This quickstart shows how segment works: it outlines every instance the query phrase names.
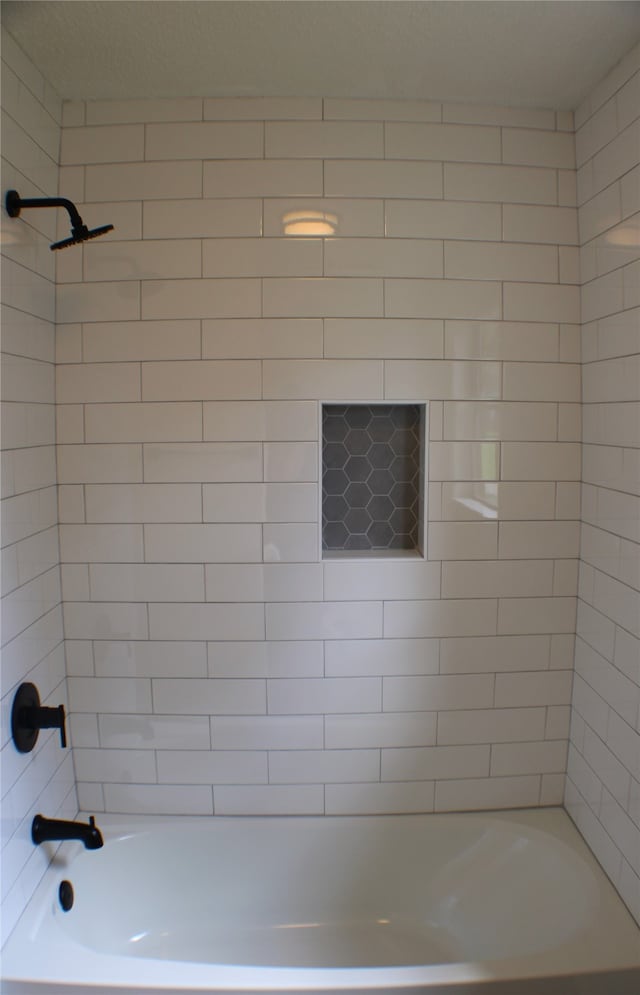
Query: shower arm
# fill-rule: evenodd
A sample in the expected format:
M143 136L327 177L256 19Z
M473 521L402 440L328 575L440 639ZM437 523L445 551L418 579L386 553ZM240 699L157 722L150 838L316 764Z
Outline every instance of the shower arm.
M59 197L43 198L21 198L16 190L9 190L6 195L5 204L7 214L12 218L17 218L23 208L60 207L67 209L71 222L71 237L54 243L49 247L53 250L61 249L93 239L113 230L113 225L109 224L90 230L84 223L75 205L68 199Z
M21 198L16 191L9 191L6 198L6 208L10 218L18 217L22 208L59 207L63 207L68 211L72 224L72 228L80 228L84 225L82 219L73 203L69 200L65 198Z

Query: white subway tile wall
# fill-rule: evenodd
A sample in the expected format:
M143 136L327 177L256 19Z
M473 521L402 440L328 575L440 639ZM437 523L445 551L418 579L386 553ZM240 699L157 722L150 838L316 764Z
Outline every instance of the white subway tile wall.
M2 869L2 930L0 942L4 942L47 867L48 854L31 844L31 820L38 810L51 817L74 818L78 810L71 750L62 751L56 731L43 731L32 754L19 754L11 739L11 707L17 686L25 680L37 684L42 702L50 705L67 704L57 524L54 383L55 335L55 257L48 246L56 237L55 211L25 211L19 220L10 220L3 210L2 269L2 602L1 740L2 789L1 851ZM5 32L2 36L2 104L3 114L2 191L15 188L23 198L58 195L58 152L62 106L47 82Z
M637 291L637 261L640 255L640 101L640 47L636 47L587 99L578 111L576 139L579 201L580 258L582 274L583 363L583 466L580 583L566 800L566 807L636 918L640 921L640 620L640 314Z
M209 99L75 103L65 116L61 194L74 190L92 213L117 224L109 239L81 250L59 270L58 425L61 540L71 703L81 801L101 811L228 814L404 812L562 803L568 733L579 534L580 435L579 298L572 124L550 112L390 101ZM320 402L429 402L429 500L425 558L321 559L319 530ZM327 226L324 236L286 234L286 221L317 213Z
M640 646L638 361L640 184L638 99L640 48L632 50L575 113L564 112L415 101L253 98L60 102L8 34L3 34L3 188L74 198L88 224L114 223L108 238L53 257L47 243L66 234L65 219L35 212L10 225L11 239L3 242L3 812L3 939L45 870L46 856L28 842L32 813L75 815L74 771L51 733L42 738L35 758L20 757L6 738L12 692L23 678L37 682L46 700L69 700L78 800L83 809L126 813L265 814L408 812L564 803L640 922ZM319 401L421 401L429 404L428 511L425 559L321 560L319 535ZM286 224L314 214L327 225L324 237L287 234Z

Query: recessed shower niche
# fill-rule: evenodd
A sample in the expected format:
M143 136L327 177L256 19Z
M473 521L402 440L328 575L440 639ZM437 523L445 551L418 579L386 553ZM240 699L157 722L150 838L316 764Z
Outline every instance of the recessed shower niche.
M322 403L322 422L322 558L364 556L424 556L426 473L426 403Z

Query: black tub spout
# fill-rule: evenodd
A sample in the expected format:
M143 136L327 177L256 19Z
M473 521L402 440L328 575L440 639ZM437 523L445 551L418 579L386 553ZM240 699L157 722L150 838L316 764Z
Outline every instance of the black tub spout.
M77 840L81 841L87 849L97 849L103 846L103 838L99 829L96 825L94 816L90 817L88 824L78 822L54 819L49 819L39 814L34 817L32 824L32 840L36 845L48 841Z

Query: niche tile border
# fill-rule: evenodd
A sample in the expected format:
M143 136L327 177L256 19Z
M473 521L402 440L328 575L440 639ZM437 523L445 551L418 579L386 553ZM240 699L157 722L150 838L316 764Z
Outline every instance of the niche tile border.
M321 403L321 545L323 558L363 556L423 555L425 474L426 404L406 402Z

